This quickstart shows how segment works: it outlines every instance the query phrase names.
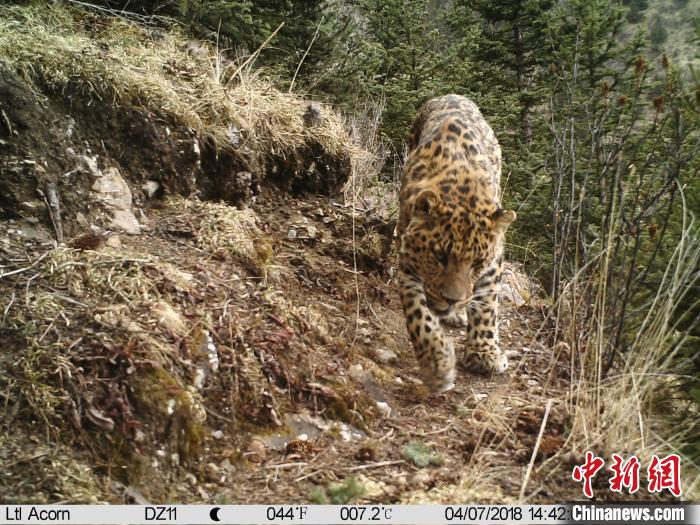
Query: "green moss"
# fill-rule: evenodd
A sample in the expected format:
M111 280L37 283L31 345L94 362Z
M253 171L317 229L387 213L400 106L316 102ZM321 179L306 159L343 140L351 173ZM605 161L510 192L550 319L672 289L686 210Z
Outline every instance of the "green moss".
M136 378L134 385L134 392L139 408L139 413L155 428L163 428L162 438L172 446L179 453L181 460L186 462L195 458L199 455L206 430L203 424L203 416L197 406L192 394L180 384L176 378L163 368L154 368L142 373L140 377Z
M329 504L329 500L325 490L320 487L314 487L311 491L309 497L310 502L316 504Z
M418 467L423 468L431 465L436 466L442 465L444 462L444 457L439 452L435 452L432 448L421 442L413 441L403 447L402 452L404 458L410 461Z
M346 504L362 496L365 492L365 487L361 484L353 477L349 477L341 483L334 483L329 485L325 490L319 487L315 487L310 493L309 498L312 503L319 504L332 504L341 505Z

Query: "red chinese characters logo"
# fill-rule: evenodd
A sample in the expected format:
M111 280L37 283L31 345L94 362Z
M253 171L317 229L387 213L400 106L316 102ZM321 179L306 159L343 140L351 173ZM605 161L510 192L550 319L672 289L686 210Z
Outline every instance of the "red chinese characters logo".
M662 459L654 455L647 470L648 488L649 492L659 492L667 490L676 497L680 497L681 493L680 468L680 456L676 454L671 454ZM626 489L629 494L633 494L640 489L640 475L641 465L639 460L636 456L632 456L625 460L621 455L612 454L613 464L609 467L613 474L609 479L610 490L619 493ZM605 461L588 450L583 464L574 466L572 477L576 482L583 483L583 494L589 498L593 497L592 483L595 476L605 466Z
M653 455L651 463L647 470L649 483L648 488L649 492L660 492L667 488L675 497L680 497L681 493L680 480L680 457L676 454L671 454L660 460L657 455Z
M624 462L623 458L617 454L612 454L613 462L611 469L614 474L609 480L610 488L611 491L621 493L623 486L627 488L630 494L633 494L639 490L640 480L639 482L640 463L637 457L633 456Z
M588 451L586 454L586 459L583 465L578 465L574 467L572 474L573 479L578 482L584 481L583 493L589 498L593 498L592 483L592 479L604 465L604 460L594 455L592 452Z

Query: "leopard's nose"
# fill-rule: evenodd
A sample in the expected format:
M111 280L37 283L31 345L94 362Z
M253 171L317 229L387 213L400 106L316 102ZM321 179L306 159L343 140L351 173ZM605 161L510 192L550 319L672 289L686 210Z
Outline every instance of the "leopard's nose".
M442 299L451 304L465 300L465 295L458 290L454 287L449 288L445 288L441 291Z

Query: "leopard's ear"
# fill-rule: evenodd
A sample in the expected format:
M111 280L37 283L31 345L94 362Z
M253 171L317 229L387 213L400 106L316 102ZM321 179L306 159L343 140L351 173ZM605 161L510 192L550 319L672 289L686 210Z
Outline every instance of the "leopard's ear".
M413 209L414 213L418 213L426 215L430 215L435 209L439 202L440 198L433 190L422 190L417 196L414 202Z
M504 210L500 208L495 212L493 213L491 217L493 221L494 227L497 233L505 233L511 224L516 218L517 216L516 212L509 210Z

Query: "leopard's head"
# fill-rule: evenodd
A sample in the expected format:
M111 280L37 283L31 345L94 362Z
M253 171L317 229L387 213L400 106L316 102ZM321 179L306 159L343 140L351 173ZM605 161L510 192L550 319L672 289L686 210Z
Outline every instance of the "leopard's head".
M504 210L494 202L481 202L479 206L467 209L462 205L446 202L441 195L430 189L425 189L417 195L413 204L410 222L402 238L401 250L410 267L406 270L416 273L423 283L430 307L435 311L444 312L467 303L472 295L474 283L486 264L494 258L498 236L504 233L516 217L515 212Z

